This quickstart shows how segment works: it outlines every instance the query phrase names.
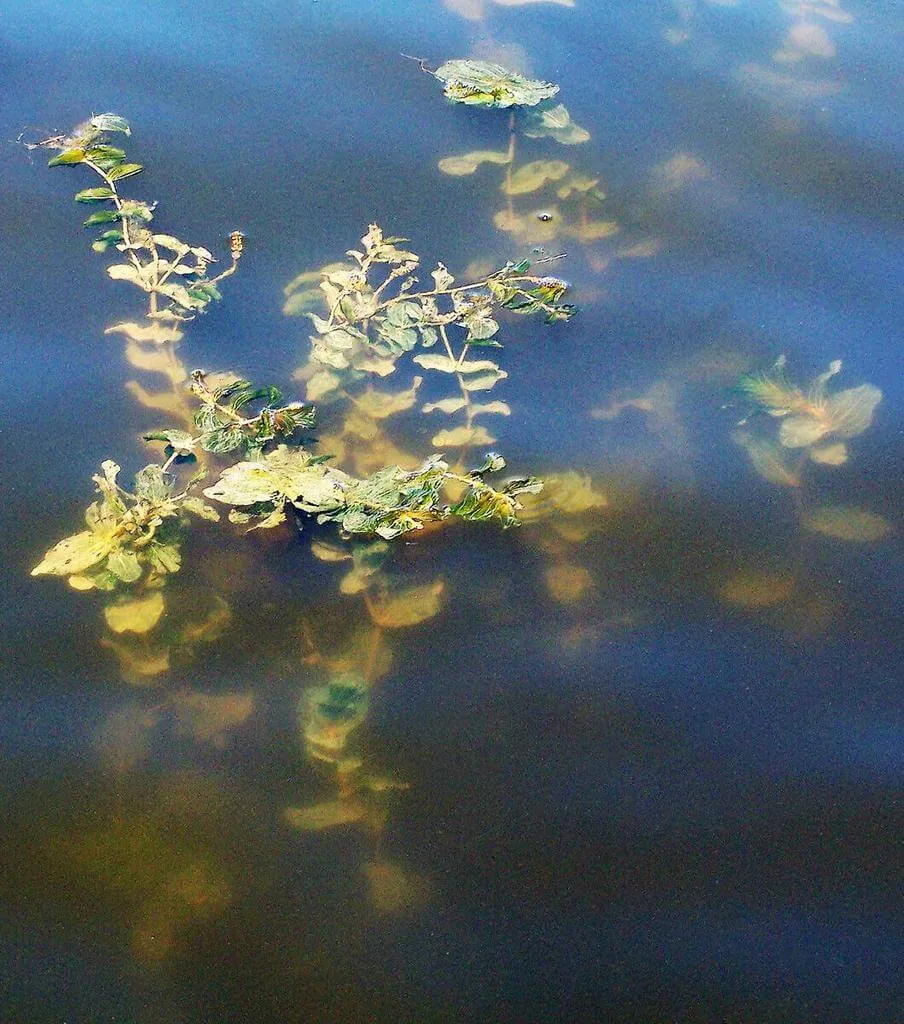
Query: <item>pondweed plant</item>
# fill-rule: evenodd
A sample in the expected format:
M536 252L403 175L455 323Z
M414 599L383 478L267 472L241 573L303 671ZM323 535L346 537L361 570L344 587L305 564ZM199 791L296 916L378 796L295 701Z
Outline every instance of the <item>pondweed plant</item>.
M460 472L435 453L414 470L387 465L361 479L328 464L333 453L315 454L298 442L297 433L314 426L314 407L298 402L282 405L275 387L257 388L229 373L212 382L202 371L193 372L186 391L194 404L190 430L163 427L144 436L164 443L164 462L140 470L133 494L117 485L115 463L104 463L104 476L95 478L103 500L89 508L86 531L64 539L48 552L32 573L62 575L80 589L156 585L163 574L179 568L174 532L190 511L215 521L217 513L193 492L208 472L205 464L181 489L175 482L178 472L202 451L218 455L241 451L247 458L223 470L218 481L204 490L205 497L233 506L232 520L269 528L283 522L290 508L298 521L308 517L339 524L343 536L391 538L452 517L475 521L495 520L505 527L517 525L518 494L539 491L540 481L525 477L494 486L486 479L506 466L503 457L491 452L477 469ZM458 383L459 397L433 406L445 412L462 411L464 426L435 436L434 444L461 448L490 439L473 424L477 414L509 410L500 403L476 407L470 395L490 388L506 375L493 360L467 359L471 348L498 348L496 309L542 314L548 321L567 319L574 310L561 301L567 285L558 279L528 275L529 263L508 264L477 282L458 286L441 263L433 273L434 288L416 291L418 258L372 224L359 250L349 250L350 265L329 271L319 285L329 305L325 318L313 314L312 360L324 368L308 382L308 395L325 396L371 374L386 376L405 352L441 345L442 354L418 352L412 360L425 369L445 373ZM215 284L234 271L242 251L241 234L233 234L231 266L216 278L207 277L211 252L150 231L152 205L120 196L115 182L139 173L142 165L127 163L124 152L106 143L106 132L130 133L129 124L116 114L92 117L69 135L45 140L41 145L58 151L50 166L86 166L102 177L105 186L77 193L77 201L109 203L111 207L89 217L85 226L116 223L94 246L124 252L130 262L109 267L110 277L136 285L149 294L148 325L120 324L113 328L137 343L170 347L170 381L186 376L171 349L182 338L178 327L220 296ZM376 267L385 271L379 284L371 279ZM161 259L162 247L176 254L172 260ZM157 537L166 522L166 544Z
M739 385L741 393L772 419L771 429L752 432L746 428L749 418L741 421L732 438L746 450L756 472L770 483L793 489L801 522L807 528L838 539L871 541L879 539L889 531L885 519L867 510L849 506L813 506L805 491L805 471L808 465L835 467L847 463L850 454L847 442L865 432L871 425L876 407L882 398L882 392L873 385L865 384L834 392L829 391L829 382L843 370L841 360L835 360L804 389L790 381L786 375L786 361L783 355L767 372L743 376Z
M494 225L524 243L547 243L559 238L569 238L588 244L616 234L620 227L615 221L598 217L607 196L598 177L573 170L570 164L560 159L539 159L517 166L518 138L549 139L569 147L589 141L590 134L572 121L566 106L553 100L560 88L546 81L530 79L501 66L477 60L461 59L446 62L433 71L420 59L419 66L443 83L445 96L453 102L490 110L508 111L508 143L504 149L474 151L441 159L437 165L443 173L455 176L471 175L484 165L495 165L505 168L499 188L506 197L506 207L495 214ZM541 194L544 205L529 210L516 208L516 201Z

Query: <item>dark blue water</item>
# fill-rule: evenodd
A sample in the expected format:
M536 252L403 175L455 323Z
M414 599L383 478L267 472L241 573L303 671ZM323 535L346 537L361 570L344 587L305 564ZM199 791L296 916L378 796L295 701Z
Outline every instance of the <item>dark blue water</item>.
M3 236L4 672L0 734L5 837L0 859L1 1020L13 1022L256 1022L901 1021L904 728L901 712L901 284L904 273L904 137L900 86L904 17L896 3L816 2L802 15L773 0L503 5L486 0L134 3L16 0L5 7L2 36ZM460 275L472 260L498 264L533 247L493 226L505 204L494 165L457 178L436 169L443 156L506 146L506 115L454 107L403 52L432 61L474 55L559 83L559 97L592 138L581 146L520 139L519 160L561 159L603 183L616 236L587 242L561 235L537 244L569 254L561 266L581 313L564 326L509 319L504 325L508 377L495 392L514 412L495 432L515 472L586 472L609 501L577 536L537 523L512 532L464 528L396 550L393 573L416 584L443 577L447 603L437 618L386 638L394 659L374 689L360 735L367 762L410 785L389 799L381 824L297 831L283 811L332 797L297 734L298 695L319 679L304 637L343 644L368 621L360 600L338 593L339 570L310 556L307 540L196 529L168 613L173 623L207 615L217 594L232 610L218 639L174 652L169 670L130 685L104 638L100 601L28 572L52 542L79 529L99 461L112 456L131 474L147 460L138 435L160 422L122 387L137 374L103 328L141 312L137 296L107 279L70 195L92 184L79 168L46 169L46 155L12 143L28 125L35 139L107 110L131 121L130 154L148 166L130 191L158 202L159 227L222 252L231 229L246 231L249 249L222 302L190 326L179 354L190 367L237 371L293 393L309 330L282 312L284 286L297 274L341 257L373 220ZM885 518L885 538L851 543L804 529L790 493L759 478L731 435L749 408L734 387L744 370L767 368L781 352L801 383L842 359L838 389L871 382L884 397L843 467L810 467L807 503L856 506ZM192 700L237 699L212 736L197 727ZM406 445L426 457L437 421L405 420ZM518 199L526 218L557 199ZM561 580L587 583L576 599Z

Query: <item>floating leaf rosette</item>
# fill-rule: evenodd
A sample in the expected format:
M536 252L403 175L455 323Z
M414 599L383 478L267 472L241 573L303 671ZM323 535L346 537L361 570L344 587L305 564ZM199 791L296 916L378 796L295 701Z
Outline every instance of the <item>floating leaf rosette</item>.
M445 84L444 93L450 100L468 105L493 108L508 108L516 106L532 107L557 94L560 87L538 79L530 79L496 64L477 60L458 59L445 62L434 73L435 77Z

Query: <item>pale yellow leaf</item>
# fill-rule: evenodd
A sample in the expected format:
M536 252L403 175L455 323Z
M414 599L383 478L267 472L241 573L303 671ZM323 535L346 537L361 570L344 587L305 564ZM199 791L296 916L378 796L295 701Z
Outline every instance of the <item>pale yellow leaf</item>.
M867 543L882 540L892 531L889 523L880 515L856 506L837 506L820 506L802 515L802 523L806 528L838 540Z
M518 195L531 193L538 190L548 183L559 180L565 176L569 169L569 165L563 161L555 160L534 161L519 168L511 177L502 184L501 189L506 195Z
M110 629L115 633L130 632L140 634L148 632L155 626L163 614L165 607L163 595L158 589L144 596L121 600L104 608L104 615Z
M145 349L131 340L127 345L125 352L126 359L135 368L164 375L174 384L182 383L187 377L187 372L184 366L167 351L162 349Z
M848 453L847 446L842 442L836 442L811 448L809 452L809 458L815 463L835 466L844 464L848 458Z
M790 416L783 420L779 433L779 440L784 447L793 448L806 447L815 443L829 432L829 428L827 424L819 419L805 415Z
M497 439L492 436L481 426L473 426L469 428L465 426L458 427L439 431L431 440L431 444L436 448L457 447L471 445L477 446L487 444L491 444Z
M508 156L506 152L498 151L474 151L462 155L443 158L438 163L438 167L443 173L453 176L463 176L473 174L483 163L504 164L508 163Z
M184 333L173 327L168 327L158 321L153 321L148 325L143 325L133 322L122 322L106 329L104 333L109 334L121 333L134 342L162 344L169 342L176 342L182 339Z
M445 585L440 579L428 584L399 591L382 593L372 599L368 606L373 621L383 628L404 628L412 626L434 617L441 609Z
M365 816L367 808L358 800L332 800L313 805L285 808L284 817L291 826L306 831L319 831L361 821Z
M84 531L60 541L49 550L41 561L31 572L33 576L45 574L62 575L79 575L99 562L113 550L114 544L110 538L90 531Z

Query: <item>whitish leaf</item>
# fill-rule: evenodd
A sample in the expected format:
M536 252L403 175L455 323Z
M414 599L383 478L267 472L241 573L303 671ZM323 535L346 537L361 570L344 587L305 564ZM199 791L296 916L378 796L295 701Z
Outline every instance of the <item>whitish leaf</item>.
M535 161L527 164L517 170L512 176L510 181L503 182L501 189L505 194L512 195L527 194L538 190L549 182L560 180L569 171L569 165L562 161L550 160L548 161Z
M547 109L539 109L528 112L526 122L523 128L523 133L528 137L534 138L543 137L552 137L559 143L568 145L584 143L589 140L590 134L583 128L574 123L564 105L558 104Z
M311 402L318 401L326 395L338 389L341 383L340 379L335 375L326 371L321 371L316 373L308 380L306 390L306 399Z
M836 466L846 463L848 459L848 453L847 446L841 442L822 445L811 448L808 454L810 459L815 463Z
M511 408L507 403L500 401L495 401L483 404L476 404L471 407L471 412L472 416L483 414L495 414L507 416L511 415Z
M488 433L483 426L474 426L470 428L464 426L460 426L452 429L441 430L431 439L431 443L435 448L458 447L472 445L492 444L496 439Z
M454 282L454 278L449 272L443 263L438 263L437 269L433 271L431 275L434 281L436 290L443 291L448 289Z
M77 575L96 565L108 556L115 545L110 539L90 531L86 531L63 539L48 551L40 563L32 570L31 575L51 574L56 575Z
M782 486L796 487L801 484L798 475L789 468L784 461L781 451L775 444L742 432L736 432L731 438L746 450L756 472L768 482Z
M427 403L422 408L422 412L427 413L437 410L448 414L454 413L466 407L468 403L466 398L462 397L454 398L444 399L434 403Z
M325 562L332 563L350 560L352 557L346 549L320 541L312 541L310 548L311 552L317 559Z
M538 80L528 79L499 65L477 60L452 60L441 65L433 75L445 84L444 95L456 102L479 106L505 108L517 105L533 106L558 93L558 86Z
M153 234L153 240L156 246L166 248L180 254L184 254L190 251L190 246L173 236L166 234Z
M133 322L123 322L106 329L105 334L121 333L135 342L161 344L178 341L182 339L184 333L173 327L155 321L147 325L143 325ZM184 379L184 374L180 379Z
M163 595L158 589L138 598L125 599L104 608L104 615L110 629L117 634L127 632L142 634L151 630L157 623L163 614L165 607Z
M146 268L144 273L137 268L132 264L115 264L107 268L107 272L111 279L116 280L126 281L137 285L146 291L150 291L150 284L146 273L149 268Z
M428 370L436 370L448 373L453 373L457 370L457 365L456 361L449 357L444 355L430 354L420 354L413 357L413 362Z
M404 590L391 593L381 593L372 598L369 607L371 617L378 626L389 629L410 627L434 617L440 611L445 587L441 580L437 580L427 585L408 588Z
M830 398L825 405L825 414L831 425L831 432L839 437L848 438L861 434L870 426L875 408L882 399L882 391L871 385L862 385L857 387L841 391Z
M508 377L508 373L497 368L494 371L482 372L475 375L462 378L461 385L468 392L477 391L489 390L500 380Z
M784 447L793 448L805 447L813 444L829 433L829 426L825 422L810 416L802 415L794 415L783 420L779 433L779 440Z
M473 174L478 167L485 163L500 164L508 164L508 156L506 152L500 151L474 151L462 155L443 158L438 163L438 167L443 173L453 176L463 176Z
M867 543L880 541L891 532L890 524L880 515L856 506L820 506L802 515L802 524L809 529L837 540Z
M91 126L99 131L110 131L123 133L127 136L131 134L130 126L126 120L120 116L110 113L101 113L103 114L94 115L89 122Z

